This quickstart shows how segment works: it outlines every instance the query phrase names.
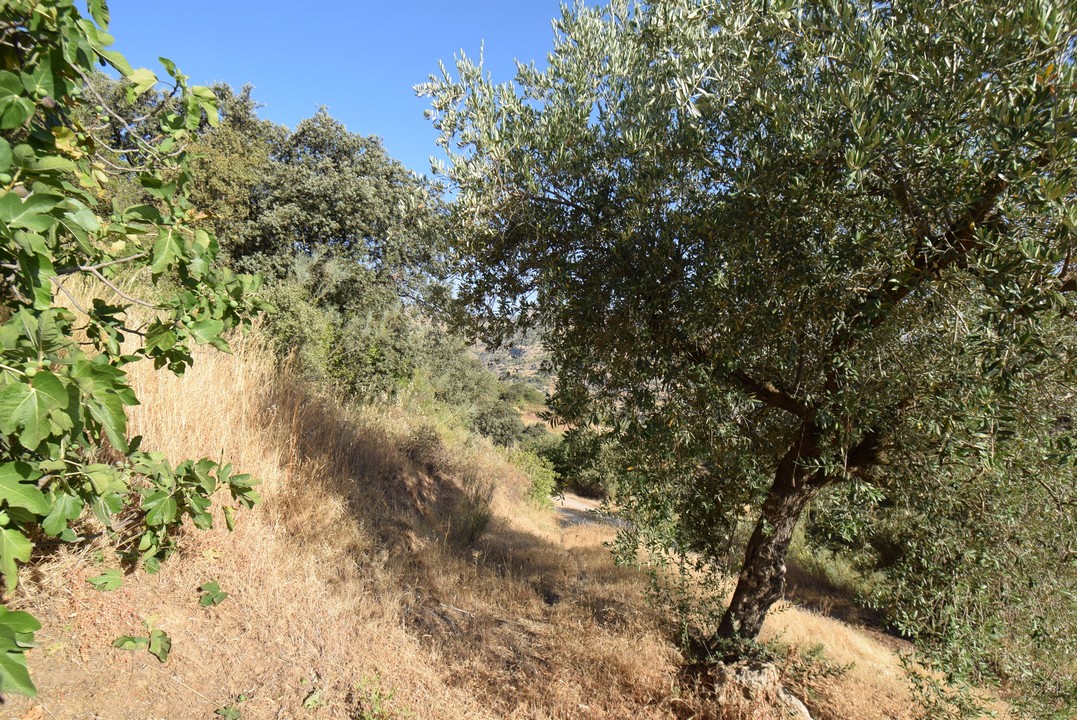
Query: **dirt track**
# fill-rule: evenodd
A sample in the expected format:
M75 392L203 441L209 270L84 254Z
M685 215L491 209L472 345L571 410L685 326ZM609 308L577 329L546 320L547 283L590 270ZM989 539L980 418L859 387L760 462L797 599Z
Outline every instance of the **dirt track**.
M565 527L582 524L605 524L615 526L623 525L624 521L616 516L604 512L600 501L582 497L572 493L566 493L553 499L560 526Z

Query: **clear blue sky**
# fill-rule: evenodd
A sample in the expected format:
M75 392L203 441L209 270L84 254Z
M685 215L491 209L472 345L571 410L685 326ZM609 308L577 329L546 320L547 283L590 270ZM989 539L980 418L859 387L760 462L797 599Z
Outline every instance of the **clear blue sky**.
M436 71L439 58L451 68L454 55L461 49L475 58L484 40L486 64L497 81L512 79L514 59L543 63L553 43L552 20L560 15L559 0L387 0L375 1L185 0L168 4L154 0L109 0L115 46L135 66L147 66L161 74L157 56L170 57L197 85L225 81L238 88L247 83L255 85L254 98L264 104L260 116L293 127L323 104L354 133L381 135L390 154L418 172L429 173L428 157L437 153L435 132L423 115L427 102L415 96L412 87Z

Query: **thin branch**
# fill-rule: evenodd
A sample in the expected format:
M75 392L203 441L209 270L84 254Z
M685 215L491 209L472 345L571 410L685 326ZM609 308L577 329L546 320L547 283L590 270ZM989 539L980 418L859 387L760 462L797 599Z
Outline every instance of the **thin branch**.
M150 256L148 251L144 251L133 255L104 262L92 265L79 265L58 269L55 274L62 276L78 272L95 272L108 267L133 261Z
M83 314L89 316L89 314L79 303L75 298L70 291L68 291L61 280L54 276L51 279L61 292L63 292L74 306L78 310Z
M160 309L159 307L128 295L120 289L103 275L98 269L90 269L90 272L114 292L123 299L135 304L154 310Z

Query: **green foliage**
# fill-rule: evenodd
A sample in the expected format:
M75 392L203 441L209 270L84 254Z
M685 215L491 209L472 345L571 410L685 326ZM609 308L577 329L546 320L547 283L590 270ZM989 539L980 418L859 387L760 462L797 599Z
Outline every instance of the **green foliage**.
M513 450L508 454L514 465L526 474L530 478L531 483L528 499L541 507L548 507L552 505L551 497L557 486L557 476L550 461L525 450Z
M41 624L28 613L19 611L13 612L0 605L0 693L16 693L33 697L37 694L28 673L25 654L26 650L35 647L34 633L41 629Z
M348 699L355 705L355 712L354 717L358 720L401 720L412 717L412 713L394 708L391 704L394 694L391 690L383 689L380 673L376 673L371 677L363 676Z
M239 706L250 698L245 694L238 694L231 704L217 709L213 714L228 720L240 720L242 714Z
M149 638L142 635L122 635L112 641L112 647L124 650L144 650L163 663L168 660L168 655L172 650L172 639L164 630L151 630Z
M586 497L611 497L617 494L618 478L627 466L624 458L619 452L615 441L603 434L587 428L571 428L565 434L563 442L544 453L550 459L562 485Z
M549 460L556 466L556 460L559 456L563 445L562 437L550 431L544 423L532 423L526 425L518 442L519 448Z
M520 66L514 83L497 84L467 56L422 87L448 155L463 278L457 295L473 330L492 346L537 327L559 377L551 407L572 426L602 428L625 454L617 495L632 523L624 543L661 554L671 546L741 580L715 635L752 639L783 586L783 560L800 515L817 499L828 508L830 532L851 542L887 527L907 546L888 562L888 605L905 631L983 673L1003 675L1014 691L1056 713L1073 709L1072 661L1055 638L1077 635L1073 555L1075 345L1071 319L1077 285L1074 4L1055 0L739 3L678 0L647 5L616 0L606 7L565 10L547 68ZM1048 577L1035 605L1049 610L1051 629L1041 624L1012 575ZM1039 636L1064 653L1054 658L1035 650ZM1005 646L1004 669L985 650Z
M907 653L900 653L899 658L917 705L920 709L917 720L975 720L988 717L995 717L995 713L988 710L981 698L976 697L968 686L950 674L944 673L942 668L936 663L929 662L925 665L918 663L914 657Z
M172 646L170 637L163 630L155 629L150 632L148 647L148 652L156 657L162 663L166 662Z
M153 629L148 636L131 636L127 635L118 637L113 643L113 647L125 650L136 650L145 649L162 663L166 662L172 647L170 635L159 629Z
M123 579L122 571L118 569L110 569L97 576L89 578L86 581L93 586L95 590L102 591L111 591L121 588Z
M207 215L205 222L222 240L224 256L229 257L234 238L241 238L252 218L252 194L263 181L270 166L272 149L288 134L286 128L258 118L256 112L259 105L252 98L253 87L245 86L237 92L227 85L221 84L212 88L219 99L221 120L217 128L203 126L190 146L191 170L190 196L192 204Z
M482 435L491 439L494 443L507 447L512 446L523 436L524 426L517 408L510 402L503 400L486 400L476 408L473 423L476 430Z
M449 406L466 407L473 407L484 401L488 401L498 397L500 388L497 378L476 360L468 355L462 341L451 336L434 336L427 353L434 362L428 363L429 384L436 399Z
M201 606L206 607L218 605L222 603L230 594L222 590L216 581L210 581L200 586L199 589L202 593L199 602Z
M305 709L314 710L322 707L326 704L323 698L323 690L320 688L314 688L305 698L303 702L303 706Z
M517 381L516 382L506 383L500 394L501 399L514 405L520 408L525 408L529 406L540 406L544 404L545 400L545 395L536 387L528 383Z
M240 720L242 713L235 703L214 710L214 714L223 718L226 720Z
M149 647L149 638L142 636L132 636L126 635L116 638L113 643L113 647L125 650L137 650Z
M125 103L153 94L159 76L147 69L134 69L109 47L105 2L90 2L94 22L84 19L70 0L18 0L0 5L0 247L0 495L0 567L8 594L17 586L18 564L31 561L35 539L45 536L72 543L79 539L79 519L89 510L111 533L118 513L133 517L116 536L126 557L152 567L174 548L174 532L188 517L200 528L210 527L209 500L218 487L228 487L235 502L248 507L259 500L251 479L209 460L186 461L173 468L161 455L139 451L140 438L127 437L125 408L138 403L123 368L132 361L147 360L180 374L192 360L192 347L204 343L227 351L226 332L246 324L261 304L251 298L260 281L216 266L217 240L196 223L197 213L187 198L188 162L184 146L203 123L217 125L217 103L211 90L193 85L166 60L169 100L135 126L125 122L99 90L93 74L98 61L120 73ZM17 692L28 692L18 637L0 665L0 684ZM120 285L123 278L138 272L148 276L153 296L142 299ZM104 295L84 308L68 285L80 281L96 285ZM119 202L113 192L122 181L137 187L145 202L132 207ZM162 660L167 654L167 637L158 634L147 641ZM107 590L116 580L110 576L98 585Z
M200 154L194 166L200 175L192 187L192 198L203 201L210 212L209 222L224 233L224 251L240 267L263 272L270 278L268 296L279 310L268 323L282 356L294 353L300 369L316 381L335 384L340 393L368 400L391 398L413 378L424 359L424 341L428 331L418 319L414 304L430 293L432 281L440 274L440 216L432 188L387 155L379 139L351 133L323 109L292 131L258 120L249 87L238 93L222 86L224 121L216 128L203 126L193 149Z

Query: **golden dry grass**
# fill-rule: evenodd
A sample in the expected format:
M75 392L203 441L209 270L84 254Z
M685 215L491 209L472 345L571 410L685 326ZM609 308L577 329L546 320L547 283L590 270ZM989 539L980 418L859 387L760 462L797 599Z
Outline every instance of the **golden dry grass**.
M116 593L97 593L84 580L115 563L104 546L63 550L28 571L18 604L31 609L45 624L29 660L41 696L35 701L12 699L0 709L0 717L111 718L205 718L242 695L242 718L365 718L372 684L394 693L387 718L719 718L722 712L681 678L669 626L647 603L644 575L614 565L604 544L615 531L602 525L559 526L553 513L526 504L527 480L485 442L441 438L427 419L399 407L373 407L351 412L308 392L287 369L278 370L256 335L235 341L235 354L199 353L194 367L181 380L136 367L131 378L143 405L131 412L131 429L174 460L195 456L220 458L263 479L264 505L240 515L237 530L188 531L177 555L155 576L136 571ZM809 704L820 718L909 717L909 700L889 644L827 618L791 609L770 619L766 631L792 644L825 644L828 658L855 668L819 686ZM467 546L453 540L466 490L476 484L492 486L491 518L480 540ZM164 665L145 652L112 649L114 637L143 633L149 624L172 635L173 653ZM200 608L197 587L213 578L231 595L218 607Z

